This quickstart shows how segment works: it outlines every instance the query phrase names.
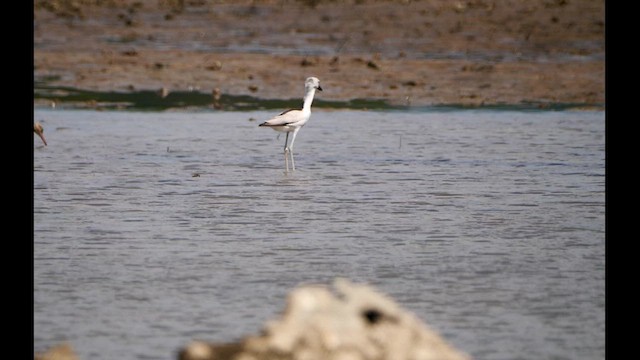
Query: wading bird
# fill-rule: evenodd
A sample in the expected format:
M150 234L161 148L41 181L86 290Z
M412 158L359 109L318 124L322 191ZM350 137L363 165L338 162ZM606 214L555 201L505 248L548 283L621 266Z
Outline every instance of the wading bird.
M43 142L46 147L47 145L47 143L43 134L44 130L42 126L39 122L35 122L37 123L34 123L34 133L38 135L41 139Z
M305 94L303 100L303 105L302 109L293 109L287 110L271 119L264 122L259 125L269 127L280 132L286 132L285 146L284 148L285 168L288 173L289 170L289 159L290 159L292 171L295 171L295 164L293 154L293 146L296 136L299 131L307 122L310 118L311 114L311 106L314 96L316 90L322 91L319 79L315 77L308 77L305 82ZM288 144L289 133L292 132L292 141Z

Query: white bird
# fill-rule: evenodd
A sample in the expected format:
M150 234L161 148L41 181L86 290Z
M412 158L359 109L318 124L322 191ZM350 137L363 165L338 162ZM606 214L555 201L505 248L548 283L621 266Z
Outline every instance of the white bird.
M287 173L289 170L289 156L291 163L292 171L295 171L295 164L293 154L293 146L296 136L299 131L307 122L310 118L311 114L311 107L316 89L322 91L319 79L315 77L308 77L305 82L305 92L302 109L293 109L287 110L269 120L262 123L258 126L266 126L280 132L286 132L285 146L284 148L285 166ZM292 132L292 141L288 144L289 132Z

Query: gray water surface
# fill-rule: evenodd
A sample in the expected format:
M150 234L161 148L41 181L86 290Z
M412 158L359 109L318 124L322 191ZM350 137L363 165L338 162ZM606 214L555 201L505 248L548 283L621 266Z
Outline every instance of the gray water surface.
M35 109L35 120L42 121L49 146L44 148L34 135L34 352L68 340L82 359L174 359L179 348L194 339L228 342L259 331L262 325L282 312L287 292L303 283L329 283L338 276L372 284L441 333L453 345L479 359L604 359L605 251L605 148L603 112L555 111L528 112L479 110L428 112L315 111L309 124L299 133L295 146L297 172L285 175L282 151L284 135L256 126L275 112L104 112Z

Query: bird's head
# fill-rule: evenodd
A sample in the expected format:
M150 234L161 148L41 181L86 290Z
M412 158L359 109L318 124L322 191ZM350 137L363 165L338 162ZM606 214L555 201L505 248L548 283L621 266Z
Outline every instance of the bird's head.
M34 132L40 137L43 142L46 147L47 145L47 143L43 134L44 130L42 126L39 122L36 122L34 125Z
M306 79L305 84L305 88L307 89L314 88L320 91L322 91L322 89L320 85L320 81L318 78L314 77L310 77Z

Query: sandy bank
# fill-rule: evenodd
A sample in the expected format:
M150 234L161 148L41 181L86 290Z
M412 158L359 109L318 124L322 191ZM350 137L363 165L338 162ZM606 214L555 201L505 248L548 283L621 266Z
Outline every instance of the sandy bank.
M312 74L320 78L326 91L322 95L325 100L382 99L392 104L426 105L435 104L516 104L526 102L604 104L604 1L535 0L453 1L251 1L237 2L209 1L36 1L34 17L34 75L36 80L49 79L49 84L105 91L125 91L167 88L173 90L197 89L208 92L218 87L223 94L246 95L272 99L288 99L301 97L303 79Z

